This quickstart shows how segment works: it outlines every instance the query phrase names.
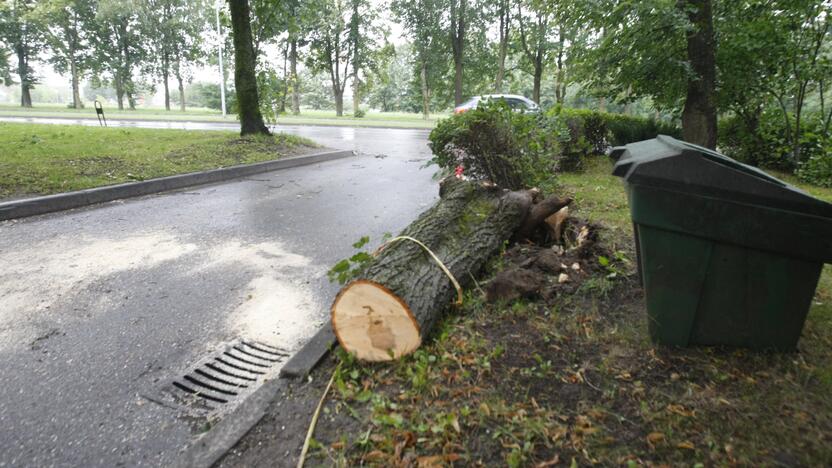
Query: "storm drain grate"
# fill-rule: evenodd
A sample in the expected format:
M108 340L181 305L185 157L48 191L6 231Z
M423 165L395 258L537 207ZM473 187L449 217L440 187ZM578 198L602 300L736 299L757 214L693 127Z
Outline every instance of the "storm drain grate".
M177 403L197 412L217 412L235 402L240 401L253 392L267 379L276 375L281 365L290 355L286 350L254 341L239 340L230 344L222 351L200 362L181 378L176 379L165 389L165 393Z

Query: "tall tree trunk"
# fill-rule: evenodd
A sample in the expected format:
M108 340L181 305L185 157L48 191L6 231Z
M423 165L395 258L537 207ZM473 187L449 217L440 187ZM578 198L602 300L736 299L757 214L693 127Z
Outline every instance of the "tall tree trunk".
M293 115L300 115L300 97L299 82L297 70L297 62L298 58L297 49L297 39L292 39L290 47L290 80L292 104L292 111Z
M507 52L510 29L510 10L508 4L508 0L500 0L500 15L499 38L498 61L498 68L495 80L495 93L501 93L503 89L503 83L505 72L505 63Z
M28 59L25 48L22 44L17 44L16 48L16 52L18 59L18 72L21 88L21 107L30 108L32 107L32 100L30 91L32 87L30 73L28 65Z
M176 77L178 82L178 87L180 103L180 110L185 113L186 110L186 105L183 79L182 78L181 73L177 73Z
M168 112L171 110L170 105L169 79L169 75L170 67L169 57L166 52L163 57L163 70L162 70L164 90L164 95L165 108Z
M423 119L426 120L429 118L430 110L430 97L427 78L427 63L423 60L421 65L420 76L422 96L422 105Z
M682 129L683 137L686 141L712 149L716 147L717 137L717 112L715 102L715 80L716 76L715 57L715 44L711 0L682 0L679 4L684 8L693 27L687 34L687 55L694 74L688 81L686 100L682 114Z
M463 84L463 72L464 42L466 31L466 0L459 0L458 5L456 0L451 0L451 42L453 54L454 68L455 75L454 80L454 95L455 105L460 105L463 101L463 96L462 92Z
M265 125L260 111L256 77L255 72L256 60L252 40L250 17L250 9L248 0L229 0L235 56L235 84L241 127L241 135L258 134L271 134Z
M123 103L124 99L124 81L122 73L119 71L117 71L114 78L115 89L116 93L118 109L123 111L124 107Z
M333 89L333 93L335 102L336 112L336 116L339 117L343 116L343 90L336 86Z
M462 57L457 57L455 54L454 61L454 68L455 72L454 85L454 95L455 105L457 106L463 103L463 96L462 92L463 82L463 68Z
M129 105L129 109L132 110L136 110L136 102L135 97L132 91L128 90L126 93L127 99Z
M80 80L78 68L73 54L70 60L70 64L71 82L73 98L73 108L80 109L84 108L84 105L80 95Z
M556 63L557 69L555 83L555 87L556 103L562 105L565 100L565 92L566 88L564 66L563 58L564 56L565 39L564 35L563 28L559 28L559 43Z
M540 104L540 97L542 76L544 68L542 58L538 58L534 63L533 86L533 101Z

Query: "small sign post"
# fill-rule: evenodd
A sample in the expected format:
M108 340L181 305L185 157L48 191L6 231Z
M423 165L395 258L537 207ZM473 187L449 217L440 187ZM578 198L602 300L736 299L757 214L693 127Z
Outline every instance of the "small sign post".
M94 101L94 105L96 112L96 113L100 126L107 127L107 123L102 104L97 100Z

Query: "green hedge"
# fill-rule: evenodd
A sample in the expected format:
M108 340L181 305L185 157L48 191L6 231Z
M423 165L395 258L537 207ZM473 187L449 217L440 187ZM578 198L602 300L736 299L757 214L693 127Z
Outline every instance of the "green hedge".
M647 118L601 112L583 109L576 109L555 107L547 111L548 115L561 121L569 131L569 137L566 141L562 141L563 153L560 167L565 170L580 170L583 158L595 154L603 154L608 147L621 145L654 138L661 133L679 138L682 131L675 125Z

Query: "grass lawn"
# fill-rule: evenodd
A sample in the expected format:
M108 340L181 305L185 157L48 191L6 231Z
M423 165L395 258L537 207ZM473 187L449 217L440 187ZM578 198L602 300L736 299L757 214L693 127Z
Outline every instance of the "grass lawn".
M242 139L229 132L138 129L4 123L0 122L0 198L49 194L247 163L258 162L309 151L316 144L304 138L283 134L272 137Z
M435 114L425 121L420 114L397 112L381 112L369 111L364 118L356 118L348 114L342 117L335 117L335 110L321 110L303 109L301 114L297 116L289 114L279 116L278 124L326 125L368 127L376 126L402 128L432 128L438 119L448 117L446 113ZM223 117L219 111L201 108L188 110L184 112L177 110L166 111L162 108L140 108L136 110L121 110L105 107L105 115L111 119L156 120L191 121L224 122L236 122L235 114ZM95 109L91 106L83 109L73 109L55 105L37 105L29 110L16 106L5 104L0 106L0 117L38 117L83 118L96 119Z
M308 389L295 392L300 395L320 389L334 372L334 383L315 434L309 464L399 466L481 465L490 466L672 465L677 466L829 466L832 461L832 268L825 269L799 344L799 353L774 353L715 348L672 349L649 343L642 291L636 278L630 219L621 181L610 175L611 165L605 158L596 158L583 173L561 175L561 191L575 196L574 215L601 225L599 248L609 253L610 266L600 267L596 254L581 258L581 280L549 299L523 300L508 304L487 304L479 292L468 291L464 307L447 317L434 334L434 339L414 354L391 364L360 364L340 351L313 375ZM512 247L494 266L492 273L523 260L527 246ZM246 439L237 451L253 450L270 440ZM804 187L831 202L832 190ZM278 429L267 428L251 432L269 437ZM610 280L611 269L619 273Z

